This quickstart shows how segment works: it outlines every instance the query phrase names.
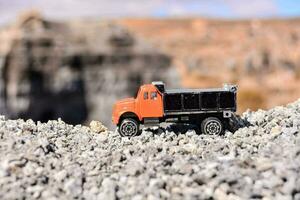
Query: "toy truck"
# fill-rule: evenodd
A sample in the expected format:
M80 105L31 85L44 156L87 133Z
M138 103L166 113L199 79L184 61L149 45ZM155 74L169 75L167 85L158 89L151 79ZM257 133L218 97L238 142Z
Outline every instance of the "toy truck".
M127 98L115 103L113 109L112 122L116 125L121 136L131 137L137 135L140 130L140 125L151 126L158 126L163 122L177 123L192 124L197 125L203 134L222 134L224 130L229 128L231 119L235 117L236 107L236 98L237 86L224 84L223 88L201 89L172 89L166 90L163 82L152 82L152 84L145 84L140 87L135 98Z

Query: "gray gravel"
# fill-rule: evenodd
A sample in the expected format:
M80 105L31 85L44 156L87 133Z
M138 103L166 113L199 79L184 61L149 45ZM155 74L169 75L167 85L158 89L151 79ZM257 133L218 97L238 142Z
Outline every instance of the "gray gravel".
M242 117L253 125L243 128L234 133L227 132L222 136L197 135L194 130L189 130L184 134L167 131L145 131L139 136L130 139L121 137L115 132L94 133L87 127L79 125L75 126L69 125L60 120L36 124L32 121L10 120L0 116L0 199L71 199L75 198L84 199L177 199L261 199L300 199L300 100L285 107L277 107L268 111L246 112Z

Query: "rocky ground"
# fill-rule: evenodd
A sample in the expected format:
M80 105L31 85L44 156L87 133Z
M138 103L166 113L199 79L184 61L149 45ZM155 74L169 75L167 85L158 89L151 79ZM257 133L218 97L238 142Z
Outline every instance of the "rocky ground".
M277 107L268 111L246 112L242 117L252 125L241 129L234 133L227 132L222 136L197 135L194 130L189 130L184 134L168 130L156 134L152 131L145 131L139 136L130 139L121 137L116 133L108 131L97 133L96 129L79 125L75 126L69 125L60 120L37 124L30 120L10 120L0 117L0 199L71 199L75 198L86 199L201 199L300 199L300 100L285 107Z

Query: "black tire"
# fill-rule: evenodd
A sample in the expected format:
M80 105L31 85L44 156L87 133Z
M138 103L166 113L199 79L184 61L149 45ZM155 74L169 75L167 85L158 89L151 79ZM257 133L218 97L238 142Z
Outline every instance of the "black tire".
M233 116L228 119L228 130L232 132L232 133L236 132L239 128L241 128L245 127L250 126L249 122L246 121L239 116L237 115L231 115Z
M240 126L237 121L232 118L229 118L228 121L228 128L227 129L231 132L233 133L237 131L240 127Z
M214 135L221 135L223 133L224 129L224 127L222 123L218 118L214 117L209 117L202 121L201 126L201 131L203 134Z
M136 136L139 132L139 122L138 124L137 120L130 118L126 118L128 119L123 119L119 126L118 125L118 130L119 134L123 137L131 137Z

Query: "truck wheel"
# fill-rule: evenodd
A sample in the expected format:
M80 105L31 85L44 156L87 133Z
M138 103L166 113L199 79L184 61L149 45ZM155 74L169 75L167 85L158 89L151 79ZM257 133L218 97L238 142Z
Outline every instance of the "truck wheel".
M136 136L139 132L139 124L135 119L129 118L127 119L122 120L122 121L118 129L119 132L122 137L131 137Z
M221 135L219 134L223 133L223 127L222 123L218 118L214 117L209 117L202 121L201 126L201 132L205 134L212 135Z

